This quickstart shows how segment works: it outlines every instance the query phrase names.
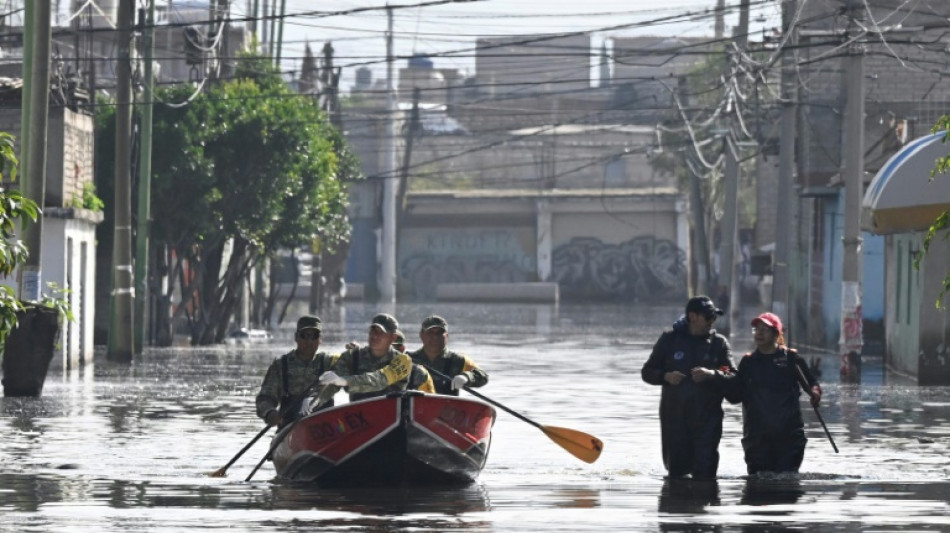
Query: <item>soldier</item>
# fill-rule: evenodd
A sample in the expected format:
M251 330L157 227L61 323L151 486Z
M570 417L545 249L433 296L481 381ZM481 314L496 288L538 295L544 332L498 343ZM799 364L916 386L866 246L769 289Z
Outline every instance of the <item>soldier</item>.
M319 380L320 384L346 388L349 394L350 401L385 395L390 392L407 390L419 390L425 392L434 392L431 378L424 368L416 367L409 356L396 350L393 346L398 328L398 321L391 315L382 312L373 318L369 328L367 346L350 348L340 355L332 370L323 374Z
M407 353L407 349L405 343L406 339L405 336L401 330L397 329L395 333L395 339L392 345L398 352L403 353Z
M424 366L432 371L436 392L440 394L457 395L462 387L481 387L488 383L488 374L477 365L473 360L466 356L446 349L448 337L448 326L445 319L436 315L431 315L423 320L419 335L423 344L422 348L410 354L414 362Z
M296 348L273 361L267 371L256 399L256 412L268 425L281 427L291 422L301 414L301 405L316 385L320 377L334 365L335 357L317 351L319 347L322 328L321 320L317 316L307 315L298 320L295 334ZM334 405L331 399L320 407L328 407Z

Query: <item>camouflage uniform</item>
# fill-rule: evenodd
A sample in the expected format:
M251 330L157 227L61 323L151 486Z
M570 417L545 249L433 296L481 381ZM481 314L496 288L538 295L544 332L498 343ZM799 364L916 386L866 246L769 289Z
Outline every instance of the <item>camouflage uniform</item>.
M451 386L452 378L458 375L465 375L468 379L467 387L481 387L488 383L488 374L483 370L469 357L446 349L433 361L428 358L422 348L409 354L415 363L430 369L436 392L440 394L459 395L459 390L453 390Z
M270 410L280 411L283 425L297 417L300 405L309 392L315 388L320 375L332 368L337 357L322 353L316 353L310 361L304 361L296 356L296 349L274 360L268 369L256 399L256 411L258 416L264 419ZM333 405L331 400L327 406Z
M347 388L350 401L384 395L390 392L409 390L420 390L424 392L433 392L432 379L424 369L413 365L409 356L390 348L387 354L381 357L373 356L368 346L345 351L339 357L332 370L340 376L346 376L349 383Z

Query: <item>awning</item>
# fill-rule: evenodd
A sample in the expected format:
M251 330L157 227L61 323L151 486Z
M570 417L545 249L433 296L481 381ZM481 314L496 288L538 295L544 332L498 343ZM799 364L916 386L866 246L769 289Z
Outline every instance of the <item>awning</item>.
M950 154L950 143L944 143L945 131L917 139L909 143L889 159L872 180L864 196L862 216L866 229L876 234L892 234L927 230L939 215L950 208L950 175L938 174L931 182L931 175L937 159Z

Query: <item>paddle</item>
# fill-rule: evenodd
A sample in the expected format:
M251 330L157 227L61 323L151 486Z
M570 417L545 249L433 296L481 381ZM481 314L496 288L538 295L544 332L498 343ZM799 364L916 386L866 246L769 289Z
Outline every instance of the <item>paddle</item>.
M226 470L232 465L273 426L268 424L248 443L224 466L206 475L213 477L226 477Z
M505 411L513 416L538 428L555 443L576 457L588 463L593 463L598 459L603 449L603 443L600 439L583 432L567 428L543 425L474 390L466 385L464 389L471 394ZM445 379L452 380L449 376L423 365L431 372Z
M816 405L812 404L815 413L831 445L836 453L840 453L836 445ZM806 379L801 369L798 365L793 363L801 380L802 387L809 396L813 398L813 395Z

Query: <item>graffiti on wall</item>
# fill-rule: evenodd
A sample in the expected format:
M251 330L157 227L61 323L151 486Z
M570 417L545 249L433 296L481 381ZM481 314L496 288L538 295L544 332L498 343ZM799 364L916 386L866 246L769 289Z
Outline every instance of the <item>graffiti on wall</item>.
M591 298L618 297L644 299L662 299L680 297L686 294L686 254L671 241L658 239L652 236L640 236L619 244L605 244L598 239L589 237L578 237L556 248L552 259L553 277L558 282L563 296Z
M413 299L430 300L435 298L437 285L441 283L469 283L474 282L491 283L520 282L535 279L536 266L533 228L480 229L417 229L403 231L399 254L399 282L403 291L408 291Z

